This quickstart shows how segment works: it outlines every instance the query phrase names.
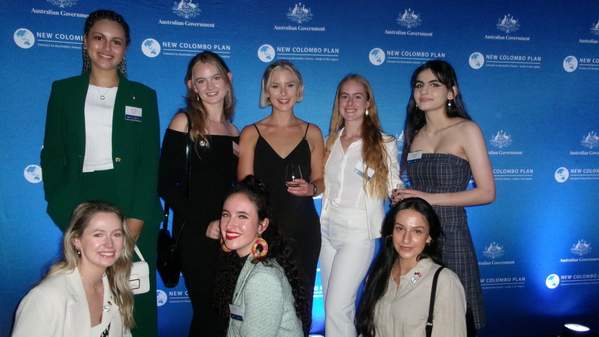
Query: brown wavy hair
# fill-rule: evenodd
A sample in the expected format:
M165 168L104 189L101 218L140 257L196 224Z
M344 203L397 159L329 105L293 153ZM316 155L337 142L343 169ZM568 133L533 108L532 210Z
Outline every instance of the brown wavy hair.
M362 85L366 93L366 97L370 104L368 110L368 115L364 116L361 133L363 142L362 151L362 158L366 166L366 170L369 168L373 169L375 173L371 179L367 179L365 174L364 181L365 189L368 194L383 198L387 197L389 168L387 164L388 160L384 142L393 140L385 140L382 133L380 121L378 117L378 112L372 88L367 79L360 75L356 74L347 74L339 83L337 89L330 123L329 134L325 146L325 164L329 156L332 147L339 136L340 131L345 125L344 120L339 110L339 102L342 86L349 81L354 81Z

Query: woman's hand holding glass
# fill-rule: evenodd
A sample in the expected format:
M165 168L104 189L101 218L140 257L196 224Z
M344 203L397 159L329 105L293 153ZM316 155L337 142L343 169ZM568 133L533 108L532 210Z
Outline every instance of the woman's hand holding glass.
M285 176L287 191L291 194L298 196L312 196L314 191L313 185L305 180L304 179L301 167L299 164L287 164L285 170Z

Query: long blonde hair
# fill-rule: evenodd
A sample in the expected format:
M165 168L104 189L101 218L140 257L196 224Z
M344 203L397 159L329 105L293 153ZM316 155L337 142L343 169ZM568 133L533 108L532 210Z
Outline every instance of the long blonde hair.
M367 174L364 175L364 183L366 192L370 195L384 198L387 196L388 184L388 177L389 169L387 165L387 155L381 130L381 125L378 117L378 113L372 88L367 80L363 76L356 74L347 74L339 83L337 89L331 118L328 138L325 145L325 164L329 156L332 147L339 136L340 132L345 125L345 122L339 110L339 102L342 86L349 81L354 81L360 84L364 87L366 93L366 97L370 104L368 108L368 115L364 116L361 133L363 143L362 148L362 158L365 165L365 173L370 167L375 173L373 177L369 179Z
M70 224L64 235L63 242L63 259L55 264L51 267L47 277L56 274L61 273L72 272L79 265L80 257L73 243L74 239L80 238L94 216L98 213L113 213L118 217L122 225L122 229L124 236L124 247L117 261L111 266L106 269L106 273L110 288L113 294L115 302L118 306L125 326L131 328L135 326L135 322L133 316L133 306L134 302L133 295L129 286L129 279L132 262L132 251L135 244L126 224L123 213L117 208L107 203L91 201L82 203L75 209L71 218Z

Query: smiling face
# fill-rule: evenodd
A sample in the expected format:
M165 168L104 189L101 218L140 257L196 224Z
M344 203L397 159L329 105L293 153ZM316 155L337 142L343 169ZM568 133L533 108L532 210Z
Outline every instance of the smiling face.
M430 69L425 69L418 74L413 90L413 95L416 103L419 109L426 112L438 111L439 110L446 111L447 107L447 101L453 99L456 95L456 88L449 88L439 81L439 80Z
M370 103L366 89L364 85L355 80L347 80L341 87L338 98L339 112L346 122L356 122L360 123L363 121L365 112L369 107Z
M257 237L267 229L269 220L267 218L260 221L256 205L243 193L234 193L227 198L224 203L220 221L220 225L221 235L227 248L236 251L238 255L242 257L250 254L252 245Z
M401 262L408 266L412 266L416 265L419 256L423 251L427 243L431 243L432 239L429 234L429 225L425 217L420 213L412 209L405 209L398 212L395 218L395 222L392 234L393 244L396 251L399 255Z
M209 105L218 104L222 104L230 90L230 74L225 74L221 73L216 65L207 62L205 63L200 61L193 66L191 78L188 82L188 87L194 91L200 98L203 103Z
M284 67L281 67L272 71L266 82L266 86L265 90L266 96L269 100L274 110L281 111L288 111L292 112L296 102L302 98L303 94L303 88L298 77L294 72Z
M114 21L106 19L102 19L97 21L90 29L84 38L84 46L91 61L92 70L116 70L118 66L123 60L127 46L127 42L125 32L122 26L118 23Z
M116 214L107 212L98 212L89 220L89 224L85 228L80 237L77 237L72 240L74 246L80 253L80 257L79 268L89 270L96 269L100 269L104 270L114 264L120 256L123 250L125 237L123 230L123 224Z

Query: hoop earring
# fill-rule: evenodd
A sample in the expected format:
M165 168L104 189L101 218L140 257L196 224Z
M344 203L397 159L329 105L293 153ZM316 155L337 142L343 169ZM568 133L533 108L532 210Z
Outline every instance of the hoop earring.
M87 49L84 45L82 48L82 58L83 62L82 69L82 73L89 73L91 69L91 61L87 53Z
M127 73L127 69L126 56L123 56L123 59L121 63L117 67L119 71L122 75L126 77Z
M257 260L261 260L265 258L267 256L268 252L268 244L263 238L259 237L257 237L253 244L251 248L251 254L253 258Z

